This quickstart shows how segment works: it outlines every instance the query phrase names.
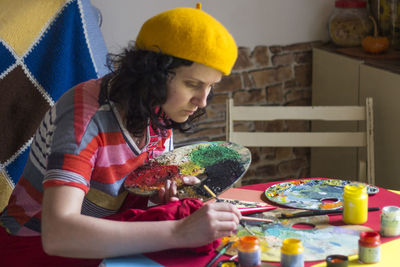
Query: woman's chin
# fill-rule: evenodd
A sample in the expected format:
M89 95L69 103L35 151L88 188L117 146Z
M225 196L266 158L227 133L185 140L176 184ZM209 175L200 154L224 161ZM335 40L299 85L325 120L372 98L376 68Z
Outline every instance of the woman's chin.
M187 121L189 117L190 116L181 116L183 117L171 118L174 122L179 123L183 123Z

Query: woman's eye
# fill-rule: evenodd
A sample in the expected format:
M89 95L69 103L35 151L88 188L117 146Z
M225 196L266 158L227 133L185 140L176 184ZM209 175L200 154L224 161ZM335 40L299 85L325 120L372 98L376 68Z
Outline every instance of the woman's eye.
M193 83L189 82L188 83L187 81L186 86L193 88L198 88L199 87L198 84Z

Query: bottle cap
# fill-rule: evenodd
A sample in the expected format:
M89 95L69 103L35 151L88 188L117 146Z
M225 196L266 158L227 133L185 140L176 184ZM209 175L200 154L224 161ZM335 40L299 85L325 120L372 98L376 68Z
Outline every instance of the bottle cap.
M304 249L302 245L301 240L293 238L288 238L284 240L281 248L281 252L285 254L292 255L303 253Z
M382 211L382 215L390 217L395 217L400 216L400 207L394 206L386 206L384 207L383 207Z
M367 247L374 247L379 246L381 242L379 233L374 231L364 231L360 233L359 245L361 245Z
M239 266L239 263L237 261L231 260L223 260L219 262L218 261L217 267L235 267Z
M344 255L330 255L326 257L326 259L327 267L347 267L348 265L348 257Z
M246 250L246 249L250 249L254 247L255 246L259 245L259 242L258 237L251 235L247 235L249 236L243 236L239 239L239 243L240 247Z

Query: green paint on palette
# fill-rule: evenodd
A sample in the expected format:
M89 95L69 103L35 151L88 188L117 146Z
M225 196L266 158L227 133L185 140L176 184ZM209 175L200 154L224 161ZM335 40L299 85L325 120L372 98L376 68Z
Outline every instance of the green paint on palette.
M191 161L200 166L205 167L215 164L217 162L228 160L236 160L240 159L240 154L234 150L224 146L214 145L210 145L208 146L200 146L195 150L191 151L190 157Z

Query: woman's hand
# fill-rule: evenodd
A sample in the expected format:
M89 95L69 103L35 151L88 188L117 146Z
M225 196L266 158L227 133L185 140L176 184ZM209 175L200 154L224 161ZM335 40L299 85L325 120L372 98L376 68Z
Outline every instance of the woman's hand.
M162 188L158 191L158 195L155 196L150 198L151 202L158 204L161 204L179 200L177 196L177 186L175 181L167 180L164 188ZM183 183L186 185L194 185L200 182L200 181L197 177L193 176L186 176L184 177L183 178Z
M180 220L175 229L173 235L177 237L186 247L195 247L207 244L217 239L225 236L229 236L236 230L241 218L241 215L238 209L232 204L221 202L216 202L214 203L208 203L188 217Z

